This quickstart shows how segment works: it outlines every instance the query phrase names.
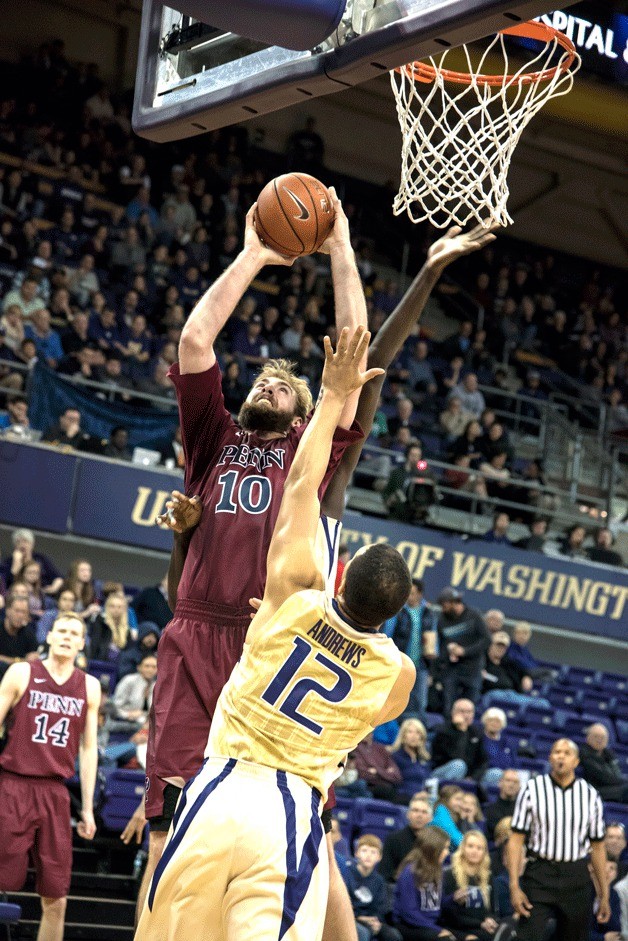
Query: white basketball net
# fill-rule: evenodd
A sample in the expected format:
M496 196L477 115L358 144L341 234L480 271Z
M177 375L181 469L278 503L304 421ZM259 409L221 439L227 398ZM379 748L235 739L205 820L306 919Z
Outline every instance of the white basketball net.
M505 225L512 222L506 206L509 194L507 175L511 158L523 130L531 119L551 98L567 94L573 85L573 76L581 64L578 56L566 67L570 54L554 39L550 39L534 59L510 74L503 32L492 39L478 63L472 63L469 48L463 46L470 82L466 84L453 83L442 75L448 53L428 60L437 74L432 82L417 80L412 73L412 65L390 73L403 140L400 190L393 203L393 213L398 216L405 210L414 223L428 219L440 229L455 223L463 226L472 219L487 228L494 223ZM496 84L487 84L484 66L488 56L501 51L504 66ZM558 66L556 70L544 79L541 74Z

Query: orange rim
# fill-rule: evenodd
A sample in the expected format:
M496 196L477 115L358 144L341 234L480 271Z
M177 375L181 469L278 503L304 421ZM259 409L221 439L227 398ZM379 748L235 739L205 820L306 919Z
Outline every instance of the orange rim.
M568 54L567 58L556 66L542 71L524 73L518 76L513 74L503 75L489 75L479 74L474 76L468 73L436 68L430 64L419 61L412 62L394 70L400 73L404 72L409 78L426 83L433 83L438 73L447 81L459 84L468 85L474 81L481 85L494 86L505 85L515 81L526 84L549 81L559 72L566 72L571 66L577 54L575 46L568 36L558 30L543 23L535 21L530 21L499 31L504 35L512 35L540 41L550 42L555 40Z

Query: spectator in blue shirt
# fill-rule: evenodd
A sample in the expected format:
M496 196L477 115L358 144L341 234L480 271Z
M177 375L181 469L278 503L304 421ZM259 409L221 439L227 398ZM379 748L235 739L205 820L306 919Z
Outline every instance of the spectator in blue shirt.
M263 365L268 358L268 346L262 336L262 328L263 324L262 317L258 314L252 314L245 329L240 329L231 343L231 352L239 357L245 362L249 372L249 381L252 381L254 374L259 367Z
M463 838L463 834L459 827L462 800L464 793L463 789L455 785L448 784L440 788L439 797L434 809L434 814L431 826L438 826L447 833L454 850L458 848Z
M391 748L392 756L401 773L403 779L398 788L399 792L409 798L414 794L422 790L425 782L430 775L429 753L426 746L427 734L425 727L418 719L409 718L403 721L396 739Z
M390 720L390 721L376 727L373 735L374 741L387 746L392 746L395 742L399 734L400 726L397 720Z
M54 621L58 615L72 613L75 611L77 599L75 593L70 588L65 588L60 592L57 604L54 608L44 611L37 622L36 633L37 640L39 644L44 644Z
M88 330L88 339L96 344L105 351L116 349L122 342L122 335L117 322L115 311L109 307L105 307L98 313L94 313L90 318Z
M25 338L33 340L37 352L37 356L49 366L54 369L62 358L64 353L60 337L57 331L50 327L50 313L45 307L32 313L31 324L25 325Z
M341 871L348 890L356 920L356 925L359 941L369 941L374 938L384 941L401 941L400 931L384 923L387 912L387 895L385 879L375 870L382 857L382 841L376 836L364 833L357 842L354 865L345 868Z
M398 648L409 656L416 668L416 680L404 715L425 721L427 707L429 672L429 660L434 658L438 653L437 642L437 619L424 598L424 586L421 580L414 578L407 602L398 614L385 623L384 632L392 638Z
M438 923L441 912L443 864L449 853L450 841L448 834L438 826L428 826L416 834L416 845L406 859L396 885L393 912L394 923L398 927L404 941L434 941L441 938L451 941L456 937L449 930L439 927Z
M482 714L481 721L484 729L483 742L484 751L487 757L490 768L508 769L512 767L513 761L513 756L509 747L502 738L502 733L507 724L506 712L497 707L491 707Z
M427 746L427 732L423 723L418 719L410 718L403 721L396 739L391 746L392 756L401 773L403 780L397 791L409 799L413 794L422 791L428 778L440 780L457 779L463 776L465 772L464 764L460 760L454 759L431 771L430 755Z
M201 276L199 268L195 265L191 265L186 268L184 276L177 283L179 290L180 301L187 310L191 311L198 301L204 292L205 285Z
M126 218L132 223L136 223L142 214L147 214L149 220L151 225L154 229L159 225L160 219L158 211L150 204L150 190L145 186L141 186L138 190L136 196L128 204L126 210Z
M492 528L483 537L484 541L501 545L512 545L511 540L507 537L507 532L510 525L510 518L508 513L504 511L497 511L494 516Z
M546 667L541 667L530 651L527 646L532 636L530 625L524 621L515 622L513 630L513 637L508 649L508 658L534 680L548 681L554 678L554 671Z
M148 377L150 370L150 361L153 350L153 338L147 327L146 317L141 314L135 314L132 319L131 326L124 337L121 352L125 359L127 373L131 379L136 380Z

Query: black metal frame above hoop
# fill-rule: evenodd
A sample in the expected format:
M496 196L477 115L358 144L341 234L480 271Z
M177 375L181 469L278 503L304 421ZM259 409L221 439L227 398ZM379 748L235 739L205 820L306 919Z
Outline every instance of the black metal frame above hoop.
M553 9L551 0L425 0L386 0L373 9L367 27L361 34L347 33L339 42L335 35L313 50L292 53L277 46L261 46L234 55L227 63L211 50L239 40L237 36L217 30L199 30L194 62L181 69L167 70L164 66L176 60L176 43L165 43L183 14L176 12L177 0L144 0L132 125L138 135L163 142L197 135L357 85L416 59L437 54L447 48L478 40ZM189 38L186 46L181 45L182 57L189 53L194 40ZM197 65L204 47L208 50L207 62Z

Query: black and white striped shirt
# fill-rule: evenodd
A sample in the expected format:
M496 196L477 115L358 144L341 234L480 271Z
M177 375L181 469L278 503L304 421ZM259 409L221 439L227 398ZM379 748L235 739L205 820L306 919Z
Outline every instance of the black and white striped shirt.
M527 850L532 855L555 862L572 862L586 858L589 854L591 841L602 840L605 834L602 801L597 791L585 781L577 778L563 790L550 775L546 774L530 779L518 795L511 823L513 831L527 834Z

